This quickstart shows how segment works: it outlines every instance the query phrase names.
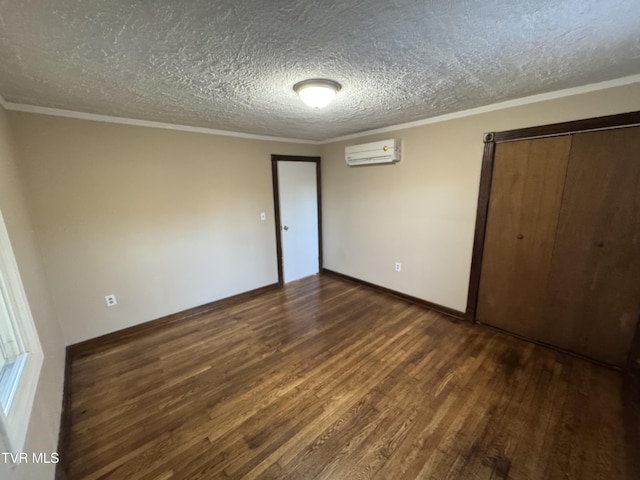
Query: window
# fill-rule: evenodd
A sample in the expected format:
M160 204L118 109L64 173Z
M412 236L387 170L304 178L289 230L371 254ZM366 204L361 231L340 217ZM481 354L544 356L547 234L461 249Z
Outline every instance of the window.
M11 311L10 306L7 301L8 297L4 283L0 277L0 407L5 415L8 415L17 387L18 382L23 369L26 358L26 349L25 349L13 320L15 316Z
M42 351L21 281L19 272L1 212L0 213L0 426L5 448L18 453L23 447L43 358Z

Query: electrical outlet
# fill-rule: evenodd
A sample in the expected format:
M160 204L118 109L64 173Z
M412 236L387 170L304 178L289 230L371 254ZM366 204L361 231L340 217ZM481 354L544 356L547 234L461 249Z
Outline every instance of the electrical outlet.
M117 301L115 296L114 294L110 294L110 295L105 296L105 299L107 307L111 307L117 305Z
M401 272L402 266L403 265L399 262L396 262L395 265L395 271L397 272Z

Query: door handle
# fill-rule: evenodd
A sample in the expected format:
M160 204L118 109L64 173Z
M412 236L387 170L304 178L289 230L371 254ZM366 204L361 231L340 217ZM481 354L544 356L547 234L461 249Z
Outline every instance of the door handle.
M285 225L284 227L283 225L283 230L288 231L289 227Z

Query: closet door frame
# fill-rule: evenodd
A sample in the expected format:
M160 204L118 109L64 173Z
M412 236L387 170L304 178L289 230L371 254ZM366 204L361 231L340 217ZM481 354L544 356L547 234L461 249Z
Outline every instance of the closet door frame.
M467 304L465 319L476 324L476 313L480 283L483 255L492 180L495 148L498 143L555 136L568 135L582 132L600 130L640 126L640 111L626 113L533 127L497 132L491 132L483 134L484 150L482 164L475 230ZM636 336L631 351L629 362L629 367L640 367L640 331L636 331Z

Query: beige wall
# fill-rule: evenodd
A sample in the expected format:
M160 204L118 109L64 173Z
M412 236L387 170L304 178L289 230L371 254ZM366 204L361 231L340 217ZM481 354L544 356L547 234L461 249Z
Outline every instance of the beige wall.
M42 251L56 313L61 319L66 342L70 344L273 283L277 281L276 250L270 154L318 155L320 147L300 144L287 144L12 112L10 116ZM118 305L110 308L105 306L104 295L116 294ZM267 212L267 221L260 222L261 211Z
M0 110L0 202L46 356L27 439L26 451L53 452L56 445L63 378L64 346L277 281L270 157L272 153L322 156L324 267L459 310L465 309L482 150L482 133L635 110L640 110L640 84L627 86L341 142L320 146L279 143L69 119ZM403 158L397 165L349 168L344 163L344 146L392 137L402 140ZM2 479L51 478L54 472L49 466L12 469L0 463ZM112 292L118 296L118 307L106 308L103 296ZM402 273L392 271L395 260L403 263ZM267 212L267 222L259 222L259 212Z
M475 221L484 132L506 130L631 111L640 110L640 83L626 86L481 114L439 123L324 145L322 150L323 238L324 267L460 311L465 311ZM402 159L398 164L348 168L344 161L344 146L398 137L402 144ZM402 273L393 272L395 261L402 262Z
M54 303L67 343L80 341L277 281L270 161L270 153L322 155L324 267L458 310L465 308L482 150L482 133L622 112L640 109L640 84L626 86L486 113L439 123L320 146L279 143L104 123L13 112L10 117ZM395 165L349 168L344 164L344 146L392 137L402 139L403 160ZM106 308L104 294L116 293L119 306ZM392 271L395 260L403 263L402 273ZM267 222L259 222L259 212L267 211Z
M7 120L7 114L0 106L0 204L28 300L44 353L44 361L28 431L24 451L49 454L56 451L62 396L64 364L64 343L59 325L53 312L42 266L41 258L24 195L23 186L19 174L11 132ZM4 480L25 480L53 478L54 472L52 465L23 465L13 469L0 458L0 477ZM7 451L0 438L0 452Z

